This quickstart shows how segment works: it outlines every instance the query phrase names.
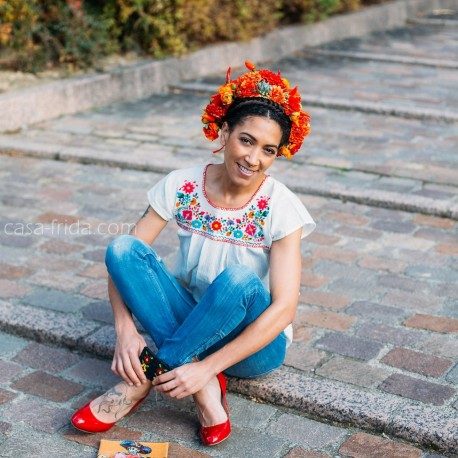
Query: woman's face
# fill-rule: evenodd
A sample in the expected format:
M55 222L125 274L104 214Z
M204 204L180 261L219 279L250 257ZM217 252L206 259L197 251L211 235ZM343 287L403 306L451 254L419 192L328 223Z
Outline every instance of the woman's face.
M235 126L231 133L227 124L222 125L221 140L224 147L224 155L226 168L232 181L243 186L255 185L264 178L265 172L271 165L275 159L279 146L282 134L281 129L277 122L265 117L253 116L245 119L242 123Z

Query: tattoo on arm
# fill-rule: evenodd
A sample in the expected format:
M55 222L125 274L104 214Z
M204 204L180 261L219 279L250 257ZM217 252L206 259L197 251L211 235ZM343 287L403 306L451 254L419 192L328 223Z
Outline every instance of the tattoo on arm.
M146 217L150 210L152 210L152 207L149 205L141 217L139 221L144 218ZM137 222L130 231L130 234L135 234L138 222Z

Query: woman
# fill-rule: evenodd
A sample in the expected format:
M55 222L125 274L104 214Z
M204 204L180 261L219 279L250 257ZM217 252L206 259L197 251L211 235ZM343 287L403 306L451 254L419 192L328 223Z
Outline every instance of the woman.
M149 206L131 235L118 237L107 248L106 262L109 274L108 288L114 314L117 339L112 368L123 380L110 390L84 407L73 416L72 421L77 428L89 432L105 431L130 412L146 397L151 389L178 400L192 394L201 424L200 435L204 445L215 445L228 437L231 431L226 396L225 374L237 377L259 377L281 366L287 346L292 341L292 326L299 294L301 266L300 240L314 230L315 224L298 198L284 186L266 173L277 156L292 157L299 149L310 128L308 114L303 111L297 88L290 89L288 81L267 70L258 71L247 61L248 72L231 81L229 70L226 82L211 99L202 118L205 136L211 140L219 138L224 152L224 163L174 171L159 182L148 192ZM172 276L151 245L170 219L175 219L179 227L180 250ZM132 313L156 342L158 355L147 355L140 363L139 356L147 343L133 325ZM151 384L143 372L150 363L150 356L158 370Z

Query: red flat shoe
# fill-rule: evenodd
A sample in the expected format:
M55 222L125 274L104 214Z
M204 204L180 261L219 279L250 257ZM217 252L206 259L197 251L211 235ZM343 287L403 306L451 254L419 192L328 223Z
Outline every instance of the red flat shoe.
M112 423L106 423L99 420L95 417L90 408L90 405L91 401L76 412L72 417L71 422L75 428L84 432L91 433L96 433L105 432L112 428L120 419ZM133 412L143 401L147 396L139 400L132 408L123 418L127 415Z
M201 426L199 432L201 438L204 445L211 446L216 445L228 438L231 433L231 426L229 418L229 410L226 397L226 380L223 374L219 373L217 376L220 385L222 396L222 404L227 414L228 418L226 422L216 425L207 427Z

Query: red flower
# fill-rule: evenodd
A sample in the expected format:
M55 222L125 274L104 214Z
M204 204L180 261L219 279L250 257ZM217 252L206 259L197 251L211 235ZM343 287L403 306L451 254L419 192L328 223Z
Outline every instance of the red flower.
M211 123L203 127L203 131L207 139L212 140L212 141L218 138L219 134L219 128L217 124L215 123Z
M254 224L250 224L246 226L245 232L248 234L252 236L256 233L256 226Z
M183 210L183 215L184 219L189 221L192 220L192 211L188 210Z
M268 200L266 199L259 199L257 205L259 209L265 209L268 205Z
M219 231L221 229L222 225L219 221L214 221L211 226L212 230Z
M194 184L191 183L186 181L184 185L180 188L182 190L186 193L191 193L193 192L195 188Z
M251 62L247 60L246 62L245 60L245 66L246 66L248 70L253 71L255 71L255 65Z

